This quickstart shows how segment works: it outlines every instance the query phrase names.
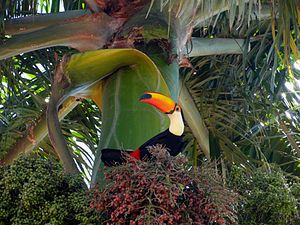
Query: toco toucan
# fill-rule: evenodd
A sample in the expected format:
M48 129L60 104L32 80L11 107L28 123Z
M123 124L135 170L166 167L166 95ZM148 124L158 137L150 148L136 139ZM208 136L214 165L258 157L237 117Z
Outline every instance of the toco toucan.
M170 124L168 129L160 133L149 140L142 145L136 150L131 152L127 151L123 151L115 149L103 149L102 152L101 158L105 165L111 166L124 163L126 160L123 155L125 153L129 154L133 157L137 159L150 159L152 158L148 148L150 146L154 146L160 144L164 146L169 152L171 156L175 156L181 152L183 146L183 142L182 138L184 130L184 124L182 116L181 107L175 102L171 98L167 97L162 94L155 92L146 92L140 97L139 101L151 104L163 113L167 114L170 120Z

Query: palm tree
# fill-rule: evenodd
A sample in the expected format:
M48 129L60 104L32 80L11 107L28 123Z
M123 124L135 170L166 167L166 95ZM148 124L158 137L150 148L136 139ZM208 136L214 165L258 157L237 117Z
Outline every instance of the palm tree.
M158 91L171 96L182 106L189 131L186 136L188 140L187 151L196 165L199 153L204 152L205 159L223 157L228 161L251 166L268 161L281 163L294 162L300 155L296 134L298 129L294 120L298 121L297 106L293 101L293 93L283 102L281 98L286 80L298 75L292 68L291 57L294 62L298 57L298 36L299 16L298 1L257 1L179 0L175 1L161 0L125 0L47 1L4 1L0 7L3 20L2 44L0 48L2 92L1 97L1 129L2 163L10 163L21 152L39 151L44 154L55 154L61 160L67 173L85 172L86 176L91 172L85 169L93 167L92 183L102 178L99 172L101 149L105 147L135 149L147 139L167 127L167 120L152 109L137 103L138 96L145 91ZM285 118L286 111L294 113L292 118ZM47 121L52 146L47 138ZM89 151L82 147L82 142L89 146ZM64 118L61 123L62 133L58 121ZM98 108L91 101L82 99L92 99Z

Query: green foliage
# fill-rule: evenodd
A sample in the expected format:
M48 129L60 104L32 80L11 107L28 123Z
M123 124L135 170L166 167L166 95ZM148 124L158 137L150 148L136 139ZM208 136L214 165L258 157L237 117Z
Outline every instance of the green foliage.
M96 214L89 207L89 195L85 190L82 178L77 176L68 176L64 175L61 167L58 162L35 155L30 155L26 156L22 156L11 165L4 167L0 167L0 224L16 224L14 225L24 224L96 224L97 220Z
M239 224L266 224L264 225L273 224L283 225L292 224L300 224L295 221L300 222L299 217L300 207L299 209L300 191L300 183L295 181L294 183L289 182L281 170L277 168L274 168L267 170L260 168L250 174L244 168L235 166L231 170L230 184L237 189L238 192L243 196L243 200L240 202L239 213Z
M209 26L194 33L194 37L224 37L245 38L245 44L240 48L244 51L242 56L234 55L217 55L194 58L191 61L195 70L184 70L185 78L185 83L210 133L211 156L217 158L221 156L227 161L245 165L249 168L266 162L281 164L284 171L299 175L297 167L299 154L299 134L299 108L298 88L295 81L294 92L285 86L290 76L288 71L277 55L272 37L272 29L268 20L258 22L253 20L249 27L240 26L233 29L229 33L226 29L229 21L222 14L215 26ZM298 71L294 71L296 76L299 77ZM284 52L283 46L278 50Z
M58 12L62 10L60 2L62 1L58 0L51 0L53 1L45 0L8 0L3 0L0 4L0 17L1 19L6 18L10 18L19 17L40 13L54 13ZM85 5L83 0L62 0L63 5L65 10L76 10L85 8Z
M15 147L15 145L22 137L30 135L30 128L35 127L38 123L42 123L45 116L45 112L50 92L50 77L57 62L55 55L60 59L66 53L73 53L76 51L65 48L51 48L25 54L0 62L0 158L3 159L8 152ZM77 162L81 167L82 172L87 173L91 170L92 160L96 150L96 147L99 141L99 135L101 127L101 120L99 110L92 101L83 100L62 122L62 128L69 145L72 147L74 156ZM36 145L34 149L47 154L52 154L52 148L48 139L46 138ZM88 152L80 145L83 141L91 151ZM83 160L88 157L89 162Z

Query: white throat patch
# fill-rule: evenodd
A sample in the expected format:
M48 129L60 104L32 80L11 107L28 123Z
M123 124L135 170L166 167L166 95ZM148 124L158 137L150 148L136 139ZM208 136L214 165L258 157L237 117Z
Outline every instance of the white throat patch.
M169 120L170 118L170 122L169 131L173 134L179 136L181 136L183 134L184 130L184 124L181 112L179 111L174 111L172 114L168 114Z

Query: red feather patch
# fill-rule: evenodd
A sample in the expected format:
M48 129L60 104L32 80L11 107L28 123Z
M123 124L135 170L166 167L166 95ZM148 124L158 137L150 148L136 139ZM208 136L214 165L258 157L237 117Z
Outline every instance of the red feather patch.
M130 153L131 156L137 159L140 159L141 157L141 153L140 149L138 149Z

